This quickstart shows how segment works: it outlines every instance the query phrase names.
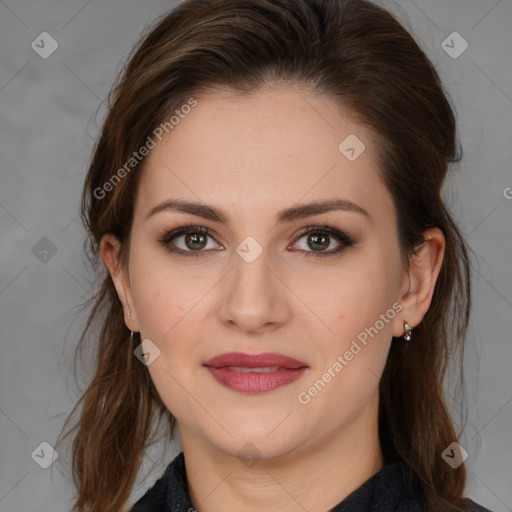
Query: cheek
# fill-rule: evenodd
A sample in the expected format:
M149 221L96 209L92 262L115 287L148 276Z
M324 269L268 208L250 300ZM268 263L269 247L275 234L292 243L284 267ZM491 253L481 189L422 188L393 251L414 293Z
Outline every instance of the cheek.
M130 263L132 278L132 295L142 336L154 340L159 346L167 339L171 338L180 327L181 321L193 308L198 299L197 294L187 281L184 272L178 271L165 261L165 257L160 254L160 250L139 248L140 250L135 251Z
M132 293L141 335L141 339L149 339L158 347L159 355L148 368L157 388L168 407L174 409L181 406L176 397L183 397L183 384L195 396L200 396L196 377L201 373L202 367L200 363L204 347L201 342L208 312L204 309L212 306L208 294L219 280L215 273L190 266L173 263L164 251L141 247L131 259Z
M368 261L361 261L356 265L351 266L351 271L339 275L328 290L328 306L329 310L325 312L325 321L334 332L333 336L315 336L318 357L316 368L302 388L302 400L309 400L309 411L311 417L326 416L326 424L337 425L354 417L373 399L378 391L379 380L385 366L391 342L393 320L397 314L393 306L395 299L393 292L396 286L392 269L385 273L385 267L381 262L372 264Z
M304 303L322 319L331 329L337 338L345 340L358 334L359 331L374 324L381 314L385 314L396 300L396 293L399 282L399 274L397 264L390 258L376 257L354 253L353 257L345 259L345 264L327 270L321 269L304 271L296 275L308 275L307 279L302 277L293 285L297 295L303 298Z
M316 299L318 305L324 304L324 312L322 318L334 334L329 336L316 336L316 342L319 356L317 369L308 381L308 386L319 381L320 389L327 382L325 393L315 406L320 408L322 403L344 403L347 407L346 411L356 410L376 392L380 376L384 368L392 339L393 324L399 305L395 297L400 273L392 248L387 252L378 250L370 251L368 247L363 255L353 259L344 269L332 274L331 279L325 281L323 300L320 293ZM346 414L340 411L340 415Z
M157 257L148 264L148 258L135 258L133 260L133 272L132 289L142 339L149 339L158 347L159 355L148 367L149 372L160 397L168 409L178 418L187 417L187 411L193 410L196 405L191 397L201 396L201 390L197 388L199 366L191 363L197 360L197 342L202 316L200 299L212 285L202 288L198 280L195 285L186 277L187 273L169 269L170 265L163 262L157 262Z

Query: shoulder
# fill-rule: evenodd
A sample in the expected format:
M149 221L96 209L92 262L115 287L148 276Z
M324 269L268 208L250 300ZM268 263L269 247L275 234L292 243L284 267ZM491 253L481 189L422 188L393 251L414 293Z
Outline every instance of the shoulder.
M127 512L143 512L152 511L156 512L164 509L167 487L171 465L171 463L166 469L160 478L157 479L155 483L151 486Z
M421 485L414 477L412 470L403 462L400 465L404 473L407 491L407 496L410 501L406 501L404 509L403 507L404 512L410 510L410 505L413 501L422 503L418 506L418 510L425 511L430 511L431 509L427 503L427 497ZM458 510L466 512L494 512L489 509L479 504L469 497L462 497L457 503ZM440 512L440 509L445 510L444 506L441 507L437 506L435 512ZM448 509L453 511L453 505Z
M128 512L135 512L158 511L163 510L165 502L166 492L166 484L163 476L138 500Z
M465 498L464 504L464 509L468 512L492 512L490 510L475 502L470 498Z
M186 477L183 452L180 452L168 465L162 475L154 483L127 512L157 512L165 510L171 510L171 501L175 499L176 492L181 496L185 491L183 487Z

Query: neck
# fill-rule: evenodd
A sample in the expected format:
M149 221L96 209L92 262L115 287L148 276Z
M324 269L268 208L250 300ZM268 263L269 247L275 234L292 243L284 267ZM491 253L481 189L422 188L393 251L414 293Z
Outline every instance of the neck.
M242 461L237 452L229 453L218 449L202 437L180 425L180 433L185 460L190 500L198 512L212 512L220 510L227 512L243 510L247 512L275 509L285 512L295 512L301 509L310 512L324 512L334 507L382 468L384 463L378 436L377 408L373 407L349 425L332 432L315 443L303 444L292 452L281 456Z

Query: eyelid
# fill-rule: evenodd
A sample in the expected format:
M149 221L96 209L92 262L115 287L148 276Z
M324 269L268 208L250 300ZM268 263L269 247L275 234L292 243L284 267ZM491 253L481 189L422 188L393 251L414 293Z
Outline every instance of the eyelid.
M196 225L184 225L165 231L163 235L157 239L158 244L162 246L172 253L186 256L193 255L191 256L201 257L211 251L209 250L200 250L196 251L179 249L180 248L170 248L170 244L177 238L184 236L191 233L194 234L198 233L206 236L212 238L217 245L223 247L222 245L217 242L212 234L212 230L208 227Z
M345 249L355 244L357 240L341 230L326 224L321 225L314 225L303 228L295 235L296 239L292 244L294 246L303 238L307 235L314 233L325 233L330 237L335 239L339 244L337 248L324 251L307 251L300 249L297 251L304 253L306 257L327 257L336 255Z
M355 244L357 240L339 229L324 223L307 226L302 228L294 236L294 241L286 247L294 246L303 238L307 235L313 233L325 233L329 236L336 239L339 244L338 248L325 251L309 251L298 248L297 252L304 253L308 256L326 257L337 254L343 250ZM199 233L212 238L217 245L224 248L216 239L212 232L213 230L205 226L193 225L184 225L166 231L157 241L159 245L164 246L169 252L180 255L188 256L201 257L207 255L212 250L185 250L177 248L170 248L171 242L177 238L192 233Z

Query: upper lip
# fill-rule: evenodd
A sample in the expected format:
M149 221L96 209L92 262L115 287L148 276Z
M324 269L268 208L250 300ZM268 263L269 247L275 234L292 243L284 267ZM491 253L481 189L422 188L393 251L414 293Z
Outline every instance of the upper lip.
M218 355L205 362L204 366L214 367L218 368L225 367L243 367L250 368L277 367L291 369L296 369L309 366L307 364L296 359L286 356L274 353L264 353L252 355L238 352L231 352Z

